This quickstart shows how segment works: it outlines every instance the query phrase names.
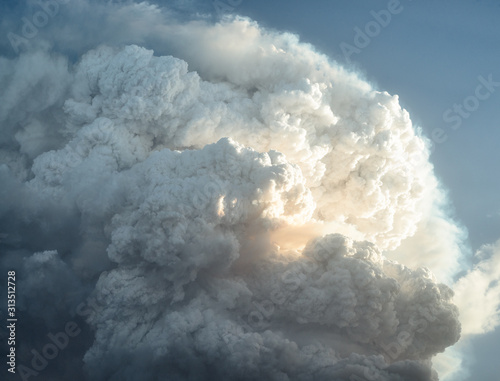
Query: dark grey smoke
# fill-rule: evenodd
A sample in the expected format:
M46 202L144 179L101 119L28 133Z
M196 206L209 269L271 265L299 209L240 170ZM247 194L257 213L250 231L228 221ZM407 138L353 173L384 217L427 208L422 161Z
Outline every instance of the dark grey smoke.
M5 57L0 59L0 119L3 134L0 138L0 225L1 271L16 270L18 320L18 380L361 380L365 381L438 380L430 359L460 339L458 308L452 303L453 291L439 281L448 281L459 268L461 229L443 212L444 197L428 160L427 142L414 130L407 112L400 107L397 97L379 91L291 35L267 31L248 19L234 18L218 23L189 19L178 10L144 3L101 3L82 1L60 5L48 24L18 50L4 45ZM15 11L2 25L4 30L12 30Z

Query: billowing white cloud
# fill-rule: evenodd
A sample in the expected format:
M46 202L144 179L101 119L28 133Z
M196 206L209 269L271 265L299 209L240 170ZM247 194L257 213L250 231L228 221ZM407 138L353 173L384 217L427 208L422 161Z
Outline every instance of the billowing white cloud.
M412 235L421 216L419 209L425 186L436 187L423 140L416 136L407 113L398 106L397 98L375 91L354 76L328 64L326 58L299 44L290 37L264 33L254 24L244 19L223 26L218 24L214 29L224 37L240 31L241 42L235 52L224 48L235 59L224 61L234 65L234 74L216 83L203 81L200 77L215 78L218 73L188 72L186 63L173 58L152 56L152 52L132 46L116 54L105 48L87 54L79 64L72 98L66 102L65 108L75 126L87 124L99 117L124 119L125 129L141 137L141 148L146 144L151 149L166 147L171 149L198 148L227 136L258 151L276 150L286 155L287 160L299 166L317 204L315 216L319 220L338 221L352 225L383 248L396 248L401 240ZM213 32L207 24L192 31L191 40ZM218 64L219 55L217 51L202 57L207 65L213 57L213 66L221 70ZM266 51L256 63L246 58L258 48ZM320 70L311 66L317 61L323 66ZM222 65L225 73L232 73L232 68ZM293 46L285 55L284 49ZM247 34L254 38L245 40ZM186 37L185 46L191 41ZM243 49L247 44L249 51Z
M494 330L500 323L500 241L495 242L497 243L482 246L476 254L478 263L464 277L460 278L454 286L455 294L454 300L461 312L461 319L464 335L470 335L481 334Z
M268 31L248 19L234 18L215 24L199 21L180 23L165 10L144 3L109 6L128 18L134 9L140 20L117 40L89 50L74 63L60 55L42 50L0 63L12 75L0 78L7 91L1 98L0 117L6 128L0 153L4 163L0 175L7 185L1 211L4 244L11 246L6 262L25 255L20 272L38 274L26 283L23 307L29 315L52 319L44 297L85 318L94 336L82 355L89 380L154 379L166 374L173 379L368 380L436 380L429 359L460 339L460 323L451 288L445 285L458 271L463 231L446 214L446 198L433 173L425 139L419 135L396 97L379 91L291 35ZM471 297L469 283L480 288L492 304L498 296L496 281L496 254L457 283L455 300L462 312ZM498 314L492 305L475 301L484 318L476 321L465 313L462 318L466 333L481 333L497 324ZM136 45L121 46L122 41L139 43L155 33L169 57ZM22 80L36 61L38 69L31 74L32 88ZM113 34L117 16L109 16L107 33ZM14 228L26 232L23 239L12 233ZM23 203L15 197L22 194L31 201ZM91 303L76 304L90 294Z

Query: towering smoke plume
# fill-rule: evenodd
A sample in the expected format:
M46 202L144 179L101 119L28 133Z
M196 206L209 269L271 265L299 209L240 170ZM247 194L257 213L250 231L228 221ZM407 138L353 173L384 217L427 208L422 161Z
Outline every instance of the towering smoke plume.
M395 97L376 89L291 35L266 31L250 20L236 18L219 23L162 21L160 9L146 4L122 6L123 18L135 9L139 20L153 20L151 31L160 35L163 54L135 45L108 44L92 48L75 62L47 48L32 49L15 58L0 60L2 93L0 115L3 131L0 154L2 267L18 270L18 306L24 322L34 327L20 341L18 359L24 379L97 380L399 380L437 380L437 373L431 369L431 358L460 339L460 324L451 289L437 280L449 281L458 269L461 230L446 216L444 197L428 160L428 147ZM67 321L74 321L81 333L42 369L34 369L33 360L49 340L47 334L63 330ZM148 34L139 27L136 42Z

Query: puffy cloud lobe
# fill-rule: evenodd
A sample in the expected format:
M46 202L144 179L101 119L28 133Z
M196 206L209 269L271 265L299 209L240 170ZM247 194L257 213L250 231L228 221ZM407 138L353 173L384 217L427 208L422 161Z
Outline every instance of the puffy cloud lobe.
M20 309L30 311L30 313L38 318L42 318L49 327L53 328L53 321L56 321L57 314L65 314L69 311L74 310L78 301L86 290L78 279L74 277L73 273L67 264L61 259L56 251L44 251L46 252L35 253L24 261L23 276L18 284L18 288L24 290L17 302Z
M139 258L164 267L165 276L171 278L187 278L180 283L190 281L200 269L215 267L220 271L228 267L238 256L238 236L245 234L246 225L254 224L256 229L265 230L276 220L300 220L309 218L314 207L310 192L303 184L303 179L298 168L287 163L281 155L275 152L260 154L225 139L198 151L173 152L167 149L150 155L148 159L119 175L122 187L127 187L124 210L113 217L109 227L111 238L108 254L113 261L120 263L135 263Z
M231 379L255 379L260 378L282 380L345 379L358 375L359 379L407 380L430 380L432 374L426 362L419 361L455 342L458 335L456 308L449 303L450 293L445 285L438 286L444 292L438 293L427 273L398 268L400 279L387 278L382 272L383 258L371 244L350 242L344 236L328 236L307 248L307 256L315 260L301 267L311 271L306 278L296 274L283 277L289 267L298 264L294 260L284 264L270 260L258 264L255 271L244 275L242 280L209 278L201 280L191 287L191 297L187 305L171 304L174 297L163 272L139 267L113 270L99 280L96 289L101 308L90 320L97 328L96 343L85 356L95 380L110 376L105 365L113 362L113 357L132 358L141 353L148 353L158 375L167 373L175 378L207 379L211 377L225 377ZM265 326L256 325L244 315L259 306L267 310L269 323ZM325 347L320 333L337 332L337 351L331 342ZM350 340L359 344L364 354L342 354ZM303 339L290 340L295 331L309 327L308 342L300 344ZM272 310L262 302L265 291L274 293ZM329 287L323 283L326 277L344 284ZM124 375L123 371L114 369L113 378ZM348 275L331 274L338 269L347 271ZM419 289L407 284L411 282L424 284ZM412 312L404 302L416 306ZM313 297L314 292L323 294L320 298ZM317 323L324 327L318 331ZM352 277L351 283L344 280ZM452 325L443 331L446 324Z
M64 57L50 54L42 50L25 54L16 59L10 60L0 57L0 86L2 90L0 97L0 122L2 126L2 135L0 139L0 157L3 163L7 163L17 177L24 180L30 175L28 166L34 158L46 151L57 147L63 140L60 122L63 117L61 106L71 81L71 76L68 69L68 60Z
M136 47L128 47L118 53L108 47L86 54L78 66L72 98L65 103L65 108L76 127L91 122L97 117L121 120L127 132L139 135L145 145L175 149L190 147L200 148L229 135L240 143L260 151L276 150L285 154L288 160L299 165L317 203L316 218L350 223L383 248L395 248L402 239L414 234L414 226L421 218L418 207L425 181L433 181L423 141L415 135L407 113L400 108L396 98L373 90L363 83L330 66L324 67L323 76L297 62L299 54L327 66L326 59L305 46L297 45L285 54L283 48L269 48L269 54L262 57L259 67L292 65L294 73L277 73L274 79L249 86L238 78L229 77L231 82L212 83L202 80L196 73L188 72L186 62L170 57L154 57L150 51ZM246 21L237 21L226 28L252 30L261 35L257 26ZM263 46L272 45L265 34L257 40ZM277 41L286 47L293 42L280 36ZM238 69L244 76L246 65ZM339 100L340 93L348 99Z
M436 281L428 270L418 268L430 254L425 245L439 235L432 227L441 226L449 234L429 252L440 252L433 269L439 270L456 260L457 229L444 212L433 212L442 195L430 166L425 141L414 131L407 112L400 108L397 97L378 91L290 35L270 32L243 18L212 25L201 22L155 24L175 56L156 57L152 51L134 45L120 48L102 46L86 53L68 71L66 59L44 53L19 59L25 66L1 61L14 74L10 87L14 102L4 104L1 115L9 123L8 142L17 142L1 152L8 167L1 168L10 200L16 192L32 196L33 201L23 209L23 218L42 224L34 217L49 210L66 211L81 234L68 250L37 253L25 261L27 271L38 273L25 286L25 307L32 314L51 319L50 310L34 302L44 291L69 309L92 287L96 301L86 317L96 336L84 358L90 379L157 379L167 374L173 379L208 379L212 378L294 380L332 379L345 380L435 380L428 358L458 340L459 324L450 289ZM35 59L41 61L44 69L34 73L34 82L53 91L46 98L32 93L33 105L20 110L26 87L15 85ZM381 250L400 248L393 258L405 258L405 240L416 233L411 253L422 250L409 268L386 259ZM290 243L295 232L306 230L305 239L335 232L340 227L367 241L358 241L333 233L304 245ZM159 8L142 3L133 7L149 20L159 23ZM75 299L61 302L64 289L75 290ZM0 208L4 217L13 209L4 201ZM56 231L57 224L49 222L45 229ZM32 247L21 239L19 246ZM130 4L122 8L129 15Z
M354 242L341 235L329 235L310 244L304 249L304 257L285 265L274 265L280 269L272 271L273 266L267 265L262 269L257 286L259 299L266 298L270 291L273 315L280 316L283 320L307 326L308 324L325 326L334 332L342 332L342 340L352 340L360 344L365 344L364 349L370 348L375 353L386 352L386 356L392 360L408 358L421 359L443 350L458 340L460 333L457 308L451 303L452 291L445 285L437 284L425 269L414 271L384 259L376 247L366 242Z
M498 241L491 245L485 245L475 254L479 262L464 277L460 278L454 286L456 293L454 300L461 310L464 335L469 335L480 334L491 331L500 325L500 242Z

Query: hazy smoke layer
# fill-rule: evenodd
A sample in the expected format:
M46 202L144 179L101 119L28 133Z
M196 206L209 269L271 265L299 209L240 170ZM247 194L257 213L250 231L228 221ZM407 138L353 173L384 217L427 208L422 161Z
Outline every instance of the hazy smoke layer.
M459 339L458 309L450 302L454 293L420 265L426 264L445 281L455 273L461 230L445 216L443 196L429 164L426 143L414 130L407 112L399 107L398 98L377 90L289 35L267 32L248 20L235 19L214 26L199 22L156 25L154 30L164 32L164 48L183 59L159 55L133 44L125 47L100 46L85 53L76 63L43 49L0 61L3 94L0 102L2 199L0 203L3 265L19 270L19 304L25 320L39 329L23 342L19 357L29 368L33 349L43 347L49 331L61 330L67 320L74 319L83 327L90 324L65 352L67 368L52 364L37 377L54 377L98 380L316 380L437 380L429 360ZM406 268L386 256L411 265Z

